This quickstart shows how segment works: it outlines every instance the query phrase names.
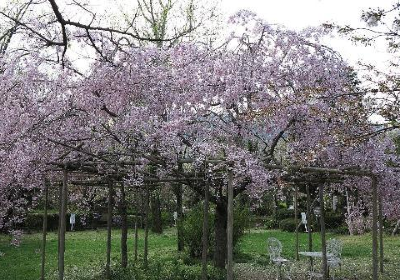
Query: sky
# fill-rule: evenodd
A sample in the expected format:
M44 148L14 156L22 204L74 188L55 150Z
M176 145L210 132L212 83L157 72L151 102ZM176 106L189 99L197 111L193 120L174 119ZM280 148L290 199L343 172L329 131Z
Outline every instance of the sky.
M222 0L222 9L230 14L240 9L249 9L257 13L271 23L281 23L292 29L300 29L309 26L315 26L327 21L337 21L346 24L356 24L360 22L360 17L361 11L373 7L390 7L394 0Z
M326 22L334 22L344 26L348 24L354 27L363 26L360 17L362 11L372 7L391 7L397 0L221 0L221 7L224 14L230 15L241 9L246 9L255 12L262 18L270 23L283 25L290 29L299 30L311 26L318 26ZM370 47L356 46L348 40L341 38L325 38L324 43L332 47L339 52L351 64L355 64L359 59L364 62L382 65L387 60L388 56L385 49L382 45L377 47Z
M333 22L343 25L350 25L355 28L364 24L360 21L361 12L371 7L377 7L390 8L397 0L215 0L221 2L220 8L223 15L229 17L239 10L244 9L250 10L257 13L259 17L270 23L283 25L290 29L300 30L310 26L319 26L323 23L328 22ZM350 40L343 38L339 38L325 37L323 43L338 51L347 62L354 66L360 61L377 66L382 69L386 67L386 62L390 59L383 44L377 47L367 47L360 45L355 46ZM90 4L98 8L102 7L106 11L111 8L117 9L126 8L136 2L135 0L89 0ZM80 15L83 13L77 13L74 19L80 21ZM59 5L70 1L68 0L58 0ZM200 0L200 3L205 3L213 0ZM4 2L0 0L0 8Z

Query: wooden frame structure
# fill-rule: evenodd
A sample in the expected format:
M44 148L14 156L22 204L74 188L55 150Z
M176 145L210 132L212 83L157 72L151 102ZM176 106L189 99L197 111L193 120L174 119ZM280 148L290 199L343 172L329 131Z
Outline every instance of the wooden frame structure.
M372 196L372 201L373 207L377 207L379 212L377 220L378 219L379 247L379 269L380 273L384 273L384 255L383 232L383 226L382 203L382 195L378 198L375 196L374 198L374 190ZM324 195L324 186L320 184L318 192L318 200L322 203L320 204L321 212L320 220L321 228L321 241L323 249L326 251L325 224L325 210L323 197ZM306 187L307 203L307 217L308 239L308 250L311 251L313 250L313 244L311 226L311 214L314 203L311 203L309 184L305 182ZM298 220L298 186L295 184L294 204L295 214L295 219ZM299 260L299 243L298 239L299 229L300 223L296 222L299 226L297 226L295 231L296 237L295 252L296 250L296 259ZM310 257L310 266L312 266L313 259ZM375 228L375 240L377 234ZM374 271L378 270L375 266ZM373 267L376 262L374 260ZM371 181L371 186L373 183ZM373 232L374 235L374 229Z
M336 176L368 177L371 181L372 203L372 219L373 217L372 226L372 280L378 280L378 262L380 265L380 272L383 273L383 246L382 223L381 207L378 206L378 185L377 176L372 172L363 170L337 169L314 167L288 166L274 165L267 165L265 168L275 170L286 170L290 172L297 172L305 174L324 174L337 179ZM324 188L323 184L319 184L319 198L321 205L321 226L322 260L322 268L324 280L328 280L328 267L327 260L325 223L323 199L324 192ZM307 216L310 216L311 209L310 208L309 189L307 186ZM378 256L378 222L379 220L380 243L380 259ZM309 250L312 251L312 237L310 229L309 232ZM308 228L310 228L310 219L307 219L308 224ZM297 241L295 246L298 246Z
M378 261L380 265L381 272L383 272L383 250L382 227L381 221L382 213L381 205L378 207L378 195L377 176L371 172L360 170L336 169L313 167L304 167L292 165L287 166L267 164L263 166L268 170L278 170L287 171L290 173L299 173L307 175L312 174L323 174L328 177L337 178L337 176L347 176L366 177L371 179L372 199L373 206L372 209L373 223L372 228L372 280L378 280ZM68 171L81 170L83 165L75 165L75 163L52 163L58 167L62 167L63 174L62 185L60 189L60 200L61 204L60 211L58 268L59 274L59 280L64 280L64 258L65 242L66 220L66 211L68 184ZM208 163L225 163L227 166L227 196L228 200L227 209L227 262L226 266L227 274L227 280L233 280L233 205L234 197L233 174L233 162L222 159L213 159L211 160L205 160L205 168ZM147 178L144 182L151 183L169 182L204 181L204 216L203 225L202 280L207 280L208 219L209 199L209 189L210 181L205 177L191 177L191 174L180 174L184 177L178 178ZM113 193L114 186L113 181L117 178L121 178L124 174L119 172L115 174L107 175L108 197L107 242L107 254L106 273L109 278L110 275L111 233L111 217ZM47 209L48 187L45 182L45 208L43 222L42 267L42 272L41 279L44 280L45 262L45 249L47 225ZM322 265L325 280L327 279L328 273L325 233L325 228L321 226L322 253L323 254ZM146 216L145 231L144 264L147 265L148 239L148 201L149 189L147 186L146 191ZM378 220L380 220L380 259L380 263L378 256ZM324 187L321 183L319 193L321 203L323 203L323 197ZM97 170L86 167L82 170L94 174L97 174ZM194 159L181 159L177 163L193 163ZM322 204L321 225L324 224L324 213ZM312 250L312 238L309 234L309 249ZM310 202L308 199L307 213L310 214ZM137 164L136 162L125 163L130 166ZM78 185L85 182L73 182ZM298 248L298 239L296 239L296 248ZM137 239L134 243L137 251ZM297 200L296 202L295 212L297 213ZM307 187L307 193L309 197L309 190Z

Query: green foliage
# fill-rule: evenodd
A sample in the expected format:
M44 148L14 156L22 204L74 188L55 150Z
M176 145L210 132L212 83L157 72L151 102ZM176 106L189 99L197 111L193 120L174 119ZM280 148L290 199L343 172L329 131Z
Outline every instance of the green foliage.
M273 216L251 216L250 219L249 227L252 228L256 228L273 229L277 229L279 225L279 224L275 219Z
M291 232L295 232L296 228L297 227L296 222L294 218L286 218L288 219L284 219L279 222L279 229L283 230L284 231Z
M165 262L156 261L150 262L148 268L146 269L142 266L137 265L135 266L129 266L126 270L119 267L113 268L112 273L111 279L120 280L192 280L201 280L201 272L202 268L200 264L192 265L184 265L181 261L177 260ZM208 279L213 280L221 280L225 279L225 272L212 266L208 266Z
M203 204L198 204L188 213L186 214L184 219L182 223L182 227L185 245L188 249L191 257L200 257L202 253L202 237L203 231L202 227L203 223ZM208 232L209 239L209 254L212 252L214 241L214 217L210 210L208 219L209 221L209 234Z
M43 214L41 213L29 213L26 218L22 226L23 228L29 232L37 231L42 230L43 224ZM58 213L49 213L47 216L47 229L50 231L57 230L58 226L59 217Z
M175 260L163 262L156 260L151 260L147 268L142 265L129 265L126 269L118 265L111 266L111 280L201 280L201 276L202 268L200 264L190 265L185 265L181 260ZM64 278L66 280L102 280L106 278L104 266L97 264L89 269L87 268L84 269L76 267L66 270ZM221 280L225 279L225 271L221 270L209 265L208 268L208 280ZM49 278L50 280L54 280L58 279L58 274L56 270Z
M200 257L202 253L203 211L203 204L198 204L186 215L182 224L185 245L188 249L190 256L196 258ZM243 207L235 206L234 211L234 217L233 240L234 246L243 234L246 228L249 227L250 222L249 215L249 211L247 207ZM215 238L214 229L215 220L213 214L214 210L209 211L209 250L208 254L212 254L214 251L214 243Z
M174 225L174 221L173 214L169 212L165 211L163 211L161 212L162 224L164 226L170 226Z
M28 214L28 215L25 220L24 225L28 230L39 229L42 227L43 221L43 215L36 213L31 213L33 214ZM57 216L57 221L58 219L58 214Z
M173 226L174 224L173 214L169 212L165 211L161 211L161 224L162 228ZM154 220L153 213L149 213L149 224L153 226Z
M327 229L335 229L337 228L345 225L345 219L344 215L340 213L330 212L326 212L325 215L325 224Z
M127 217L127 223L128 227L133 228L134 228L136 219L136 215L134 215L128 214ZM140 224L140 217L137 218L139 218L138 221L138 227Z
M273 213L275 206L274 198L272 193L271 192L267 192L258 200L259 204L260 205L257 205L255 209L252 210L252 213L258 216L271 216Z
M277 221L279 221L290 218L294 218L294 210L291 210L284 208L280 209L279 208L276 212L276 217Z
M265 219L264 224L265 229L274 229L278 228L279 225L277 221L272 218L274 217L267 217L269 218Z
M336 234L347 235L349 234L349 230L347 226L346 225L343 225L339 226L335 228L331 229L331 233L332 232Z
M238 240L242 237L245 231L245 229L250 227L250 212L248 208L246 207L235 207L234 210L234 220L233 235L233 239L234 245L236 244Z
M345 218L343 214L334 212L326 212L325 215L325 226L327 230L336 231L334 230L339 230L340 233L348 233L348 231L347 226L345 222ZM312 223L312 227L313 231L318 232L320 231L320 221L319 217L318 219L313 218ZM346 227L346 232L345 230Z
M27 215L21 227L28 232L42 231L43 225L43 213L37 212L32 212ZM74 230L90 229L94 227L98 226L92 215L87 215L85 216L76 212L76 216ZM58 229L59 217L58 213L54 213L50 212L47 216L47 231L54 231ZM67 230L69 229L69 222L70 214L67 214L66 218ZM84 219L85 223L81 223Z

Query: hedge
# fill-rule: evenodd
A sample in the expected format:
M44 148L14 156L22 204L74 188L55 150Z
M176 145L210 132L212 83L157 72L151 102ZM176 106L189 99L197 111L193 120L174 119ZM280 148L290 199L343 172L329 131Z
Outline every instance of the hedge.
M87 215L76 213L76 216L74 230L94 229L100 227L106 227L107 223L106 220L106 216L103 217L99 214L95 215L91 214ZM29 232L42 230L43 224L43 213L29 213L20 227ZM59 217L59 213L49 213L47 217L47 231L55 231L58 229ZM121 224L121 215L114 215L112 219L113 223L113 227L119 227ZM135 223L135 215L128 215L128 227L133 228ZM68 231L70 228L70 224L69 222L70 214L67 214L66 221ZM140 225L140 216L139 218L139 227Z
M288 219L281 220L279 223L279 229L283 230L281 231L295 232L297 227L296 222L294 218L286 218Z

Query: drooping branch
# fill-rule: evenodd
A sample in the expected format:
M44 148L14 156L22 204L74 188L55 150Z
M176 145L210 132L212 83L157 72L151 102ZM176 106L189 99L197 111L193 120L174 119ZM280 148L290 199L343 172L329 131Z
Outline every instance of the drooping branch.
M45 42L46 46L64 46L64 42L61 42L55 41L46 37L42 34L26 24L19 19L18 18L14 18L8 15L1 11L0 10L0 14L9 19L13 21L19 26L21 26L25 28L34 34L38 36L41 40Z
M295 119L293 118L291 119L290 119L288 123L283 130L280 131L274 138L272 142L269 150L267 154L267 157L276 162L276 160L274 160L274 153L277 146L279 142L287 130L295 123Z

